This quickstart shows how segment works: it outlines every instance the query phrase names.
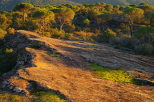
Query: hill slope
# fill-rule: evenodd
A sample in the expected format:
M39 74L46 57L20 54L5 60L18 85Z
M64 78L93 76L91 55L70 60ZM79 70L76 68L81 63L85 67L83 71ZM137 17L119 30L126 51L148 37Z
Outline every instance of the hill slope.
M14 8L16 4L23 3L23 2L26 3L30 3L34 5L39 5L43 6L48 5L53 5L68 4L78 4L68 0L0 0L0 10L10 10Z
M154 0L1 0L0 3L0 10L9 10L13 8L16 4L23 3L23 2L30 3L36 5L44 5L42 6L47 5L55 4L53 5L66 4L78 4L76 3L83 4L89 4L102 3L102 2L111 4L116 5L124 5L135 4L139 4L143 2L149 3L150 4L154 4Z
M139 4L144 2L152 4L154 4L154 1L152 0L71 0L71 1L84 4L91 4L103 2L115 5L124 5L135 4Z
M2 79L4 80L1 85L1 87L14 91L18 93L23 93L29 95L31 89L38 87L44 90L49 90L47 91L55 90L66 96L66 97L74 102L102 102L102 100L106 102L150 102L154 101L154 87L146 86L139 86L131 84L111 81L102 79L98 79L93 77L90 71L90 64L94 63L111 68L122 68L128 71L133 71L147 73L154 73L154 65L153 58L141 56L138 56L126 53L103 44L92 43L80 41L68 41L49 38L41 37L34 33L26 31L18 31L13 35L8 35L5 37L6 45L7 47L15 49L18 53L18 59L16 67L10 72L3 75Z

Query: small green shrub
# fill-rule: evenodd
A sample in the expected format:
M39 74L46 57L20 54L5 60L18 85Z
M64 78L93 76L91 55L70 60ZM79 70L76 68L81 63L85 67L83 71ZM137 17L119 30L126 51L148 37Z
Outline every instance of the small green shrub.
M93 75L97 78L110 80L120 82L127 82L132 83L133 81L132 75L131 77L126 71L118 69L115 70L115 69L106 68L95 64L91 64L91 70L93 71Z
M139 43L141 43L138 39L124 38L117 38L113 40L112 39L111 43L116 46L120 47L118 48L122 47L130 49L134 49L137 44L138 47Z
M2 49L0 53L0 75L9 71L16 65L17 55L13 53L13 49Z
M75 33L71 34L70 39L81 40L85 40L94 41L93 38L94 35L97 35L91 32L80 31L78 32L73 32Z
M135 49L135 52L139 54L146 55L150 55L154 54L154 46L153 48L152 44L145 43L145 44L138 45Z
M43 91L35 93L36 97L37 98L34 98L33 102L68 102L68 101L59 96L52 92L44 92Z
M115 38L117 35L114 31L111 30L113 29L108 29L100 36L105 40L103 41L107 41L107 42Z
M7 30L8 34L14 34L15 33L15 29L13 28L8 28Z
M5 53L13 53L13 49L10 49L6 48Z
M0 39L3 39L4 37L7 33L6 31L0 28Z
M4 94L0 94L0 102L30 102L28 98L23 96L15 95L10 94L6 93L2 93Z
M66 31L60 30L60 31L57 29L52 29L51 32L51 37L53 38L57 38L68 39L68 37L69 37L67 33L64 32Z

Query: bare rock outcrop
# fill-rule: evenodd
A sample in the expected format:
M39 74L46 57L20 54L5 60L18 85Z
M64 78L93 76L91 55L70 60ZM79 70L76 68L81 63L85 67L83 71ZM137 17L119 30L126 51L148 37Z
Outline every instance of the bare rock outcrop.
M144 86L144 87L126 83L115 82L107 80L103 80L94 78L89 70L91 62L93 63L110 68L117 69L123 69L127 71L136 73L138 72L142 73L146 73L150 75L154 75L154 58L150 57L143 56L130 54L113 48L109 46L104 44L92 43L80 41L70 41L55 39L44 37L42 37L35 33L21 30L18 30L15 34L11 35L7 35L5 38L5 43L8 48L12 48L18 55L17 64L13 70L7 73L2 76L3 80L0 86L1 88L5 88L18 93L26 95L30 95L31 88L40 88L46 91L55 91L61 95L65 96L69 100L76 102L102 102L102 100L106 102L141 102L145 101L150 102L154 101L154 86ZM61 56L54 57L57 53ZM37 84L34 86L33 84Z

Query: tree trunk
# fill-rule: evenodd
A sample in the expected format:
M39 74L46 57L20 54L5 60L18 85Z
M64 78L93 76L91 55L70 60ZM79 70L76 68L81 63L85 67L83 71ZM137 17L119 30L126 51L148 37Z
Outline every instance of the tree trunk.
M131 37L133 36L133 21L129 16L129 25Z

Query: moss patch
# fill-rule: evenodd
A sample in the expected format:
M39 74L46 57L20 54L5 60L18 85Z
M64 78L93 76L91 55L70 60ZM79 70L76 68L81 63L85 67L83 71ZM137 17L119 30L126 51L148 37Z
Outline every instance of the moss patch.
M35 95L36 96L33 100L33 102L70 102L66 100L56 94L57 93L51 92L47 92L42 91L35 93Z
M118 69L115 70L115 69L106 68L95 64L91 64L91 70L93 71L93 75L97 78L110 80L120 82L126 82L133 83L133 77L126 72L126 71Z
M27 97L16 95L9 94L7 93L2 93L4 94L0 94L0 102L30 102L30 101Z
M64 99L62 98L64 97L59 96L55 93L54 92L50 92L40 91L41 92L37 92L30 98L24 96L14 95L16 94L2 93L0 95L0 102L70 102Z

